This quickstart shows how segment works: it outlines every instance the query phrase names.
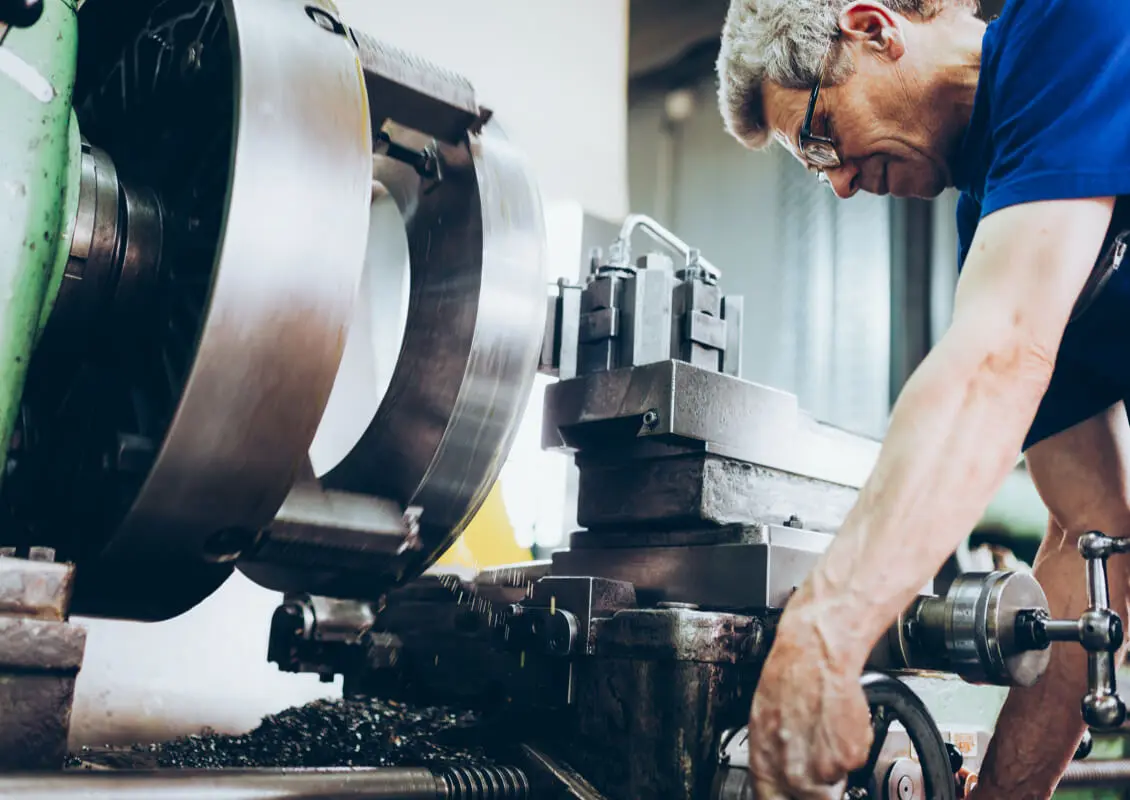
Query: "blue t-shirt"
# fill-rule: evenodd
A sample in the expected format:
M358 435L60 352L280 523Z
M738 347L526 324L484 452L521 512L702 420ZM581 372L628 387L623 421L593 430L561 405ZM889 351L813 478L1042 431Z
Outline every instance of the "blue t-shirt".
M1036 201L1114 196L1128 198L1118 203L1109 238L1130 227L1130 0L1009 0L1001 16L990 23L984 36L980 74L972 117L955 162L955 184L961 192L957 209L959 265L963 265L980 219L1007 206ZM1055 373L1024 447L1065 429L1130 396L1130 266L1115 271L1091 305L1067 327Z

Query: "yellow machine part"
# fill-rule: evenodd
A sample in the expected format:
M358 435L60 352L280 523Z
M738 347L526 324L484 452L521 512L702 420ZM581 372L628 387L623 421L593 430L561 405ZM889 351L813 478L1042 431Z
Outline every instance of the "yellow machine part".
M478 512L472 519L462 535L437 563L443 566L454 566L476 570L530 560L532 556L531 550L519 547L501 495L500 483L496 481Z

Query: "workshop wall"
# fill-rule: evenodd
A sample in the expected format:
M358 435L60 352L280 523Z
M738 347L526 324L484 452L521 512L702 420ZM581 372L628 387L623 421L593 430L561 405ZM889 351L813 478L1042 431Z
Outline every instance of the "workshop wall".
M627 6L617 0L517 3L507 0L439 0L417 5L370 0L340 0L341 10L351 23L373 35L466 75L477 85L480 102L496 110L511 139L529 155L548 203L566 199L604 217L622 217L627 211L625 143L626 115ZM253 728L263 715L340 691L339 684L321 685L315 676L283 675L265 661L270 617L280 598L237 575L207 602L177 620L153 625L83 620L90 633L85 665L78 681L72 728L73 745L159 740L209 727L228 733Z
M578 201L590 212L609 217L621 216L627 212L626 170L624 163L628 9L626 0L575 0L571 2L515 2L511 0L436 0L416 5L378 0L337 0L343 15L371 34L468 77L476 87L479 102L496 111L496 118L532 161L546 198Z

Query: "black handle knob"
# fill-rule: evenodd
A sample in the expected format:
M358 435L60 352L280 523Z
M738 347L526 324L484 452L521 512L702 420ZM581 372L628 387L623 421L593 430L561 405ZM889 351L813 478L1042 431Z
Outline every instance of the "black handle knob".
M43 12L43 0L0 0L0 23L5 23L14 27L27 28L38 22Z
M1082 708L1082 715L1084 720L1089 727L1099 730L1112 730L1120 727L1126 719L1127 712L1125 704L1117 694L1089 694L1083 699Z
M1093 736L1089 730L1085 730L1082 738L1073 757L1073 760L1084 760L1092 752L1094 743Z

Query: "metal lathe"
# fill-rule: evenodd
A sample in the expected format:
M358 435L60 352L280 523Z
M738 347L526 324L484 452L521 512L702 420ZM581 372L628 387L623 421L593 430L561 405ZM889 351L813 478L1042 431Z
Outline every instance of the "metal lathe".
M548 285L542 201L529 169L467 80L372 39L349 25L330 0L71 0L0 0L0 439L8 445L0 496L0 791L13 798L219 796L230 798L569 798L727 800L751 797L743 726L779 612L837 530L874 462L879 444L820 424L801 411L794 396L742 379L743 306L702 253L645 216L631 215L586 264L582 281ZM156 622L186 612L209 596L237 570L286 598L269 624L269 659L285 671L344 677L346 697L460 708L476 714L475 737L490 761L198 769L65 769L71 700L86 641L71 614ZM1082 539L1092 605L1080 620L1052 620L1041 586L1027 573L1001 571L938 576L876 647L864 681L877 744L845 788L846 799L951 800L973 785L1002 688L1040 681L1054 646L1086 649L1091 683L1080 710L1092 729L1118 729L1127 715L1114 681L1123 622L1108 604L1105 563L1130 547L1095 531ZM558 378L545 393L543 446L576 460L578 529L553 559L458 575L431 568L479 509L506 459L538 371ZM971 697L982 718L948 716L955 697Z

